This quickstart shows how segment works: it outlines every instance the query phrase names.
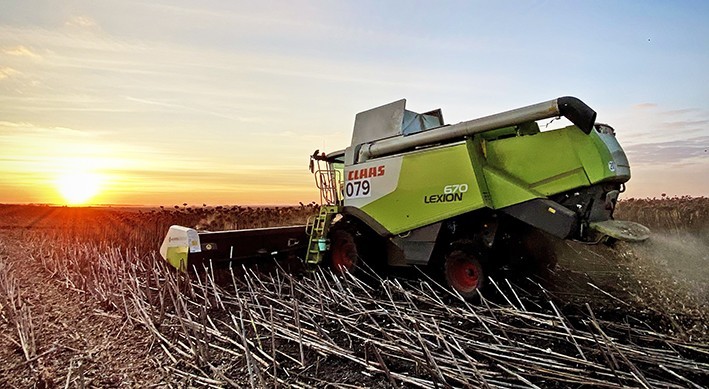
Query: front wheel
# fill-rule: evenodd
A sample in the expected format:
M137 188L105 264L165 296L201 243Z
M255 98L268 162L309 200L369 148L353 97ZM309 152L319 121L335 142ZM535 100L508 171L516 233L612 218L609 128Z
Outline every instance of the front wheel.
M338 273L342 273L346 271L353 272L356 267L359 263L359 254L355 238L352 233L346 230L336 230L332 232L330 239L330 256L329 265L332 271Z
M444 277L449 287L465 298L470 298L476 295L478 288L482 287L484 280L484 273L480 262L471 254L461 250L453 250L445 257L444 270Z

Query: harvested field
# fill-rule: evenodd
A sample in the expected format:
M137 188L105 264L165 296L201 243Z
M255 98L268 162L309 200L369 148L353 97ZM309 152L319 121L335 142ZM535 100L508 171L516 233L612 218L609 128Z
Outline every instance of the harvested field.
M465 302L445 290L423 272L393 273L384 278L374 275L360 279L347 275L338 277L323 269L305 273L297 263L236 264L230 269L200 269L187 277L165 266L155 252L169 224L179 224L214 229L258 227L303 223L316 209L312 204L289 208L179 207L152 210L0 205L0 373L0 386L5 387L368 387L639 387L700 388L709 380L709 338L707 334L709 198L666 198L655 200L628 200L621 203L616 217L639 221L654 229L652 239L641 245L591 246L559 241L560 267L544 279L511 270L498 274L475 302Z

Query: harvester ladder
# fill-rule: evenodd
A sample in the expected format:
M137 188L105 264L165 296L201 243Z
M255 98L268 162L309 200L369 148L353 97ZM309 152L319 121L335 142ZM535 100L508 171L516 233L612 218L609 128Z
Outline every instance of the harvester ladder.
M335 169L332 161L328 161L324 152L321 156L317 150L311 157L311 161L310 169L314 174L316 185L320 192L320 200L321 206L318 214L309 218L306 227L306 231L310 237L305 260L306 265L315 265L320 264L329 248L328 232L335 216L339 214L342 205L343 179L343 174L342 169Z
M312 265L316 265L322 262L325 254L329 248L329 243L327 237L328 231L334 217L339 213L340 207L336 205L321 205L319 213L315 216L310 218L307 223L306 230L310 237L305 260L306 264Z

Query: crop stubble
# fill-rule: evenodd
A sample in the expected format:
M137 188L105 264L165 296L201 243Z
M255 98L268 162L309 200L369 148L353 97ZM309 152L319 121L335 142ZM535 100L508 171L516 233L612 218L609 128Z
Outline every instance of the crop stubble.
M255 227L300 223L317 208L310 204L291 208L187 207L147 210L61 208L34 206L0 206L0 286L3 290L1 331L11 350L3 353L2 381L12 386L195 386L218 387L565 387L570 386L697 387L707 380L709 348L706 335L706 296L696 292L698 285L667 268L672 259L648 256L636 247L622 244L613 249L559 242L560 266L547 280L511 271L501 273L475 302L465 302L441 288L426 275L355 278L349 275L338 277L323 269L305 273L292 264L266 263L222 269L198 269L190 275L177 274L156 258L155 250L170 223L217 229ZM683 198L623 201L618 215L649 224L660 236L678 239L701 236L706 229L707 199ZM661 240L651 242L659 248L668 245Z

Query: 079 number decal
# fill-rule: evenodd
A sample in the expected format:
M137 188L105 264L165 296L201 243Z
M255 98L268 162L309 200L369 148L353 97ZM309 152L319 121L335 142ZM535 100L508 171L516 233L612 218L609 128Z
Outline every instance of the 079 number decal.
M369 179L361 179L359 180L351 180L346 182L345 189L345 197L350 199L355 198L362 198L371 196L371 183Z

